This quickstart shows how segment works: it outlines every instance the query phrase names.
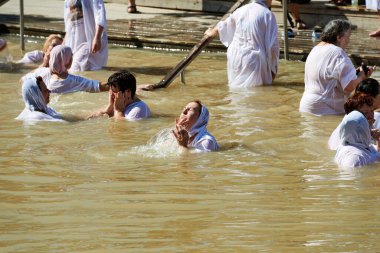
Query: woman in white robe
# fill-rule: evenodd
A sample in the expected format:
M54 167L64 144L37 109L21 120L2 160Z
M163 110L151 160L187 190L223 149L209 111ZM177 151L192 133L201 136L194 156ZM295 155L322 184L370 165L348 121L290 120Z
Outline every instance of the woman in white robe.
M266 84L272 84L278 70L279 50L279 46L277 34L277 23L274 15L268 8L270 5L271 0L268 1L268 6L266 0L256 0L239 8L233 13L226 20L219 22L215 28L207 30L205 34L211 37L215 37L219 33L220 41L228 48L227 53L228 81L230 88L249 88Z
M180 116L176 121L176 125L174 130L172 131L179 145L184 148L192 148L199 152L210 151L215 151L219 149L219 146L214 136L211 135L207 130L207 126L209 118L209 113L206 107L197 100L186 105L182 112Z
M354 111L358 111L362 113L370 123L369 124L372 130L372 126L374 119L374 114L373 110L374 102L376 101L372 95L360 92L357 92L345 102L344 107L346 115ZM342 141L340 138L339 133L342 127L342 122L333 132L330 137L328 141L328 145L330 150L336 150ZM378 131L373 131L373 137L377 139Z
M339 135L341 142L338 147L337 152L335 156L335 162L341 167L345 167L349 168L358 167L370 164L380 160L380 154L378 151L378 146L371 144L371 136L369 124L367 119L361 112L353 111L344 117L339 131Z
M50 67L51 77L47 86L52 93L58 93L63 94L81 91L91 92L95 92L108 91L109 87L107 83L101 82L94 80L88 79L80 76L74 75L68 73L68 68L70 68L72 61L72 52L70 47L59 45L52 49L50 54L49 69Z
M58 34L52 34L47 37L43 46L42 50L36 50L29 52L28 52L24 55L22 59L21 59L16 63L27 64L31 64L42 63L40 67L48 67L49 57L50 52L52 48L53 48L57 45L61 45L63 42L63 38Z
M305 88L299 107L300 112L305 112L317 115L344 114L344 104L350 92L354 91L358 84L363 80L371 75L373 71L372 66L367 73L360 67L360 71L357 77L356 70L350 59L344 51L349 44L351 33L351 25L349 21L345 20L331 20L325 27L321 36L321 42L312 49L306 61L305 68Z
M40 120L51 121L63 121L60 115L51 108L46 105L49 103L49 98L50 92L47 88L41 77L36 78L28 78L23 81L22 89L22 93L23 99L25 106L24 110L16 118L17 120L21 120L29 122L42 121Z
M66 35L64 41L64 45L69 46L73 52L73 63L70 70L75 72L75 71L98 70L107 64L108 56L108 42L106 30L106 13L103 0L64 0L64 13L65 29Z

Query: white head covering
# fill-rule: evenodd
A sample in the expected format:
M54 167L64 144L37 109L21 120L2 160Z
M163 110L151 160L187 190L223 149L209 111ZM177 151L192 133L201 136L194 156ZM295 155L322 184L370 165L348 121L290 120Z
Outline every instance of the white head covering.
M188 133L189 133L190 138L191 137L198 133L208 130L206 128L208 123L209 117L209 113L207 109L204 105L202 105L200 114L196 122L191 128Z
M67 70L66 65L69 63L73 56L72 51L70 47L61 45L57 45L51 50L50 54L49 67L52 73L60 74L66 72L67 72Z
M339 137L341 141L334 159L337 164L341 167L347 168L351 168L358 167L370 164L380 160L380 154L377 150L371 143L371 136L369 127L369 123L363 114L357 111L354 111L349 114L345 116L341 124L339 131Z
M25 105L25 107L31 111L38 111L47 112L47 106L44 98L38 86L36 78L29 78L24 80L22 87L22 94Z
M354 146L360 149L364 149L368 148L371 143L371 137L369 125L368 121L362 113L357 111L353 111L344 117L339 132L339 136L341 140L340 146L341 145L345 146L348 145Z

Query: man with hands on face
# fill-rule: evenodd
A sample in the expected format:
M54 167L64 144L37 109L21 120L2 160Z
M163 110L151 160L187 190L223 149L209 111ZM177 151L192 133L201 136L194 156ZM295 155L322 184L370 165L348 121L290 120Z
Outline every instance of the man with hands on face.
M108 85L110 86L109 95L109 102L106 108L96 113L91 116L92 117L107 115L116 119L138 120L150 117L150 110L146 104L136 96L136 80L134 76L127 70L121 70L111 75L108 80Z

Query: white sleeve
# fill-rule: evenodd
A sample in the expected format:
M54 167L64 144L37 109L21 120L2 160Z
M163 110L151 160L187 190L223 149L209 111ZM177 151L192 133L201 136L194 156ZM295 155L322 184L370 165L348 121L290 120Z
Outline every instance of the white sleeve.
M103 27L105 32L106 28L106 13L104 4L103 0L95 0L97 1L93 1L94 15L94 17L96 25L99 25Z
M88 79L80 76L69 75L65 80L54 80L50 81L48 88L50 89L52 93L61 93L63 94L77 92L81 91L90 92L100 92L99 83L99 81L93 80Z
M144 118L148 118L150 115L150 111L146 104L140 103L139 104L139 105L134 107L130 110L127 109L124 113L125 114L125 118L129 120L139 120Z
M17 63L28 64L38 63L39 62L43 60L43 52L38 50L33 50L35 51L28 52L25 54L21 60L17 61Z
M233 15L231 15L225 20L218 23L217 26L219 34L220 40L223 44L227 47L232 43L234 36L236 28L236 24Z
M342 55L337 57L337 63L335 68L334 69L334 76L339 82L344 90L350 82L350 81L355 79L357 78L356 74L356 70L350 59L345 53L346 52L342 52Z

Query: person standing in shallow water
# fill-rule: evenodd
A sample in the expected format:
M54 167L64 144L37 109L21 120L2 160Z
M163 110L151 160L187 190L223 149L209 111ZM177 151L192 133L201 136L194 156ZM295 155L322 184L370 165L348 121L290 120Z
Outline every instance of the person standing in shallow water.
M345 51L349 44L351 33L351 25L349 21L345 20L331 20L325 27L321 35L321 42L313 48L307 58L305 66L305 88L299 107L300 112L310 113L315 115L344 114L344 103L351 92L355 90L359 83L370 76L374 72L374 67L368 67L368 72L366 72L360 67L358 76L354 66Z
M271 6L271 0L256 0L238 9L229 17L224 21L219 22L214 29L209 29L204 33L211 37L215 37L218 33L222 43L228 48L227 53L228 81L230 88L249 88L266 84L271 84L277 75L279 55L279 45L277 35L277 24L274 14L267 8Z
M105 66L106 66L108 58L108 42L106 30L106 12L103 0L64 0L64 13L65 29L66 35L64 41L64 45L70 47L73 52L73 62L70 71L75 71L98 70Z

